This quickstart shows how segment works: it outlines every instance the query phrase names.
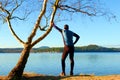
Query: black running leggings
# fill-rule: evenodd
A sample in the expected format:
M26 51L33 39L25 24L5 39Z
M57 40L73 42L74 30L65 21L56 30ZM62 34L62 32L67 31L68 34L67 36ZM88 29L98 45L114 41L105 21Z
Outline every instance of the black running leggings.
M68 55L69 53L70 63L70 68L71 66L70 70L70 74L73 73L74 63L74 46L65 46L64 49L62 56L62 62L61 60L62 64L62 72L65 73L65 62L66 58Z

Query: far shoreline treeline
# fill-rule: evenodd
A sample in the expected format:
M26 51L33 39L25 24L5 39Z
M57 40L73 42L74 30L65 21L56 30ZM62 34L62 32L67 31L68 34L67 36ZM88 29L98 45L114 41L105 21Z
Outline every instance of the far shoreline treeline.
M87 46L75 47L75 52L120 52L120 48L111 48L103 47L96 45L89 45ZM47 46L43 46L39 48L33 48L31 51L31 53L36 53L49 52L62 52L63 51L63 47L53 47L51 48ZM0 48L0 53L20 53L21 52L23 48Z

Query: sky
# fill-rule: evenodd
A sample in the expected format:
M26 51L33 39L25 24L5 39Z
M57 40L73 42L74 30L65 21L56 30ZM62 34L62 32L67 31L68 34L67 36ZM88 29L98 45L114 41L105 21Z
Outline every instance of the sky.
M112 19L114 20L109 21L104 17L96 17L90 18L86 16L78 16L78 14L73 15L73 19L70 21L63 21L55 23L55 24L61 28L63 28L64 24L68 24L70 28L70 30L80 35L80 39L79 40L75 45L76 46L85 46L93 44L106 47L113 47L120 48L120 36L119 38L120 32L120 10L119 6L120 0L102 0L107 8L117 16L117 20ZM14 38L10 32L9 28L8 28L7 24L2 24L1 22L0 31L0 48L19 48L23 46ZM47 46L52 47L63 47L63 42L61 34L55 29L53 28L49 35L43 40L36 45L35 47ZM19 24L14 24L14 26L18 26L13 29L19 30L18 31L18 35L24 40L28 39L25 36L30 34L30 30L31 32L32 28L28 29L28 31L24 32L24 30L28 28L27 26L29 26L32 24L23 22L24 23L17 25ZM21 26L26 26L27 27L19 28Z

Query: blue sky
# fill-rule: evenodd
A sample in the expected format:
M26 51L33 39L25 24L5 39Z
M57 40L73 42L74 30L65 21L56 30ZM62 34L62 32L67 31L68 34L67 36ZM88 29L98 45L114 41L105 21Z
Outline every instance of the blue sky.
M78 14L74 14L73 17L74 18L70 21L63 21L55 23L55 24L61 28L63 28L64 24L68 24L70 28L73 32L75 32L80 35L80 39L76 45L74 46L85 46L90 44L94 44L107 47L119 47L120 49L120 36L119 38L120 30L120 10L119 6L120 0L100 0L105 2L105 6L112 12L117 16L117 21L113 20L109 21L103 17L96 17L90 18L86 16L78 16ZM22 47L22 45L14 38L10 32L9 27L8 29L7 24L1 24L0 29L0 48L15 48ZM40 42L35 47L45 46L56 47L62 47L63 45L62 37L60 33L56 30L53 28L51 32L45 39ZM30 23L23 22L23 23L18 25L18 24L15 23L14 26L18 26L13 28L17 30L19 36L24 40L28 39L25 37L30 34L31 29L32 31L32 26L29 30L28 27L29 25L30 27L32 22L33 24L33 21L29 21ZM26 27L21 27L21 26L25 26ZM23 31L26 30L28 31Z

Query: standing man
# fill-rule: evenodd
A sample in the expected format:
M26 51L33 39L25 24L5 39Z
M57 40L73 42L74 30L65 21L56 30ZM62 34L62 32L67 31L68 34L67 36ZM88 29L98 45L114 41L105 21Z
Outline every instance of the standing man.
M64 29L61 29L58 27L53 23L52 22L52 26L58 30L62 35L64 44L64 51L63 52L61 61L62 65L62 74L61 72L60 76L65 76L66 75L65 70L65 62L66 58L68 55L69 53L70 62L70 66L71 64L70 68L71 66L70 71L70 75L73 75L74 63L74 43L75 45L78 40L79 40L80 36L77 34L69 30L69 26L67 25L68 24L64 25ZM74 37L76 38L74 42L73 40L73 36Z

